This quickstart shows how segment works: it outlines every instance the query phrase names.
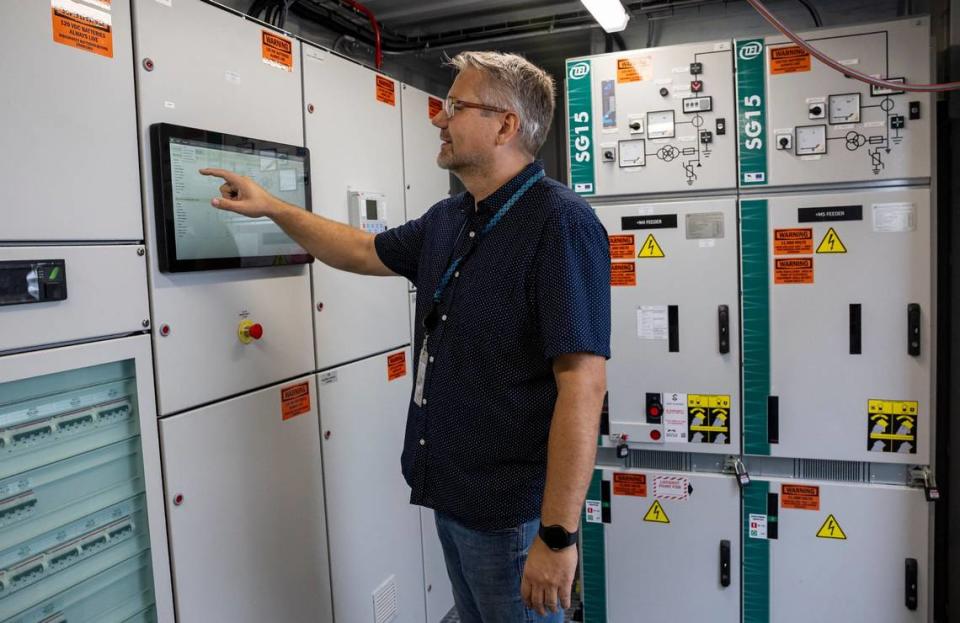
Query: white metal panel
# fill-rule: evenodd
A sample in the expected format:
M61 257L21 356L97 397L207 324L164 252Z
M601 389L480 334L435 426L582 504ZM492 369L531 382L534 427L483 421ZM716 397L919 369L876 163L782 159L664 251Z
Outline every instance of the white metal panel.
M147 505L147 517L150 539L157 618L162 623L174 623L174 616L169 554L167 544L167 526L163 503L163 494L158 433L149 340L147 336L133 337L0 357L0 381L6 382L131 359L135 361L141 450Z
M418 623L425 620L424 581L419 509L409 504L409 489L401 475L400 460L413 373L408 348L385 355L379 355L319 374L318 381L321 428L324 439L324 465L335 617L337 621L352 623L374 623L372 594L391 577L396 584L398 607L397 623ZM405 358L406 373L394 380L388 380L388 359L393 356Z
M781 494L778 522L778 538L770 541L770 623L798 623L810 621L873 621L879 623L919 623L928 621L932 580L929 574L928 547L930 508L921 489L841 483L814 482L808 483L819 487L820 511L784 508ZM905 606L905 559L916 559L918 568L917 610L911 610ZM816 537L831 515L846 538L842 540ZM771 481L771 493L781 493L781 481Z
M314 370L314 356L309 344L311 303L308 270L305 266L168 274L160 273L155 254L151 253L149 269L154 328L169 326L169 336L155 335L160 412L167 414ZM143 2L136 4L134 29L138 59L151 58L154 69L150 72L138 60L137 71L143 170L151 172L149 127L164 122L303 146L301 81L299 71L299 41L292 41L294 69L290 72L262 62L262 26L199 0L179 0L173 3ZM143 179L149 247L156 246L152 174ZM237 338L238 324L246 318L264 327L264 339L244 345Z
M631 469L620 471L604 470L604 479L613 481L609 524L605 526L607 619L612 622L650 620L691 621L709 621L719 623L736 623L740 621L740 538L738 520L740 515L739 490L733 476ZM729 541L730 563L730 586L722 587L720 579L721 541ZM620 489L615 477L630 478L630 488ZM671 499L685 483L688 492L685 499ZM645 478L645 492L639 484L641 475Z
M589 148L596 178L594 196L629 195L731 189L736 187L736 117L733 87L733 53L730 41L718 41L638 50L624 51L568 61L587 60L591 65L589 76L593 100L592 143ZM657 132L657 113L665 113L672 121L669 131ZM692 109L692 98L709 98L710 105ZM579 136L570 135L568 141L575 141Z
M322 466L314 381L307 377L161 420L166 491L179 623L218 621L261 623L265 621L332 621L324 510ZM289 405L285 421L283 390L303 384L309 389L308 402Z
M144 248L139 245L32 247L0 247L0 261L61 259L65 262L67 300L0 307L0 351L17 349L95 337L140 331L150 325Z
M454 606L454 601L452 589L446 567L442 548L437 530L434 510L421 507L420 512L423 547L423 569L426 594L426 623L440 623Z
M318 48L304 44L303 72L305 101L314 107L314 113L306 115L307 146L311 151L314 162L311 181L314 212L334 220L349 224L348 189L382 193L385 197L388 228L404 223L403 162L399 83ZM322 304L322 310L315 313L317 368L324 369L390 349L408 342L406 283L403 279L360 276L315 263L312 268L315 303ZM378 78L393 84L395 105L382 102L376 98Z
M847 193L775 196L768 199L768 219L770 231L770 302L771 394L779 398L779 443L769 446L774 456L927 464L930 460L934 405L932 368L935 357L932 324L933 317L932 228L929 190L916 188L861 191ZM868 401L918 401L915 453L869 451L868 432L873 428L868 413ZM813 259L813 284L776 284L776 260L798 256L774 255L776 229L812 229L812 248L818 248L832 228L847 252L806 254ZM862 206L863 220L798 223L798 209ZM904 222L902 231L878 231L874 223L874 210L904 210L903 219L914 219L912 229ZM912 303L921 305L920 356L908 355L908 305ZM851 354L850 305L861 305L861 354Z
M773 186L931 177L931 144L934 115L934 99L930 94L905 93L872 97L870 85L849 78L811 58L808 70L783 72L787 66L773 56L795 46L780 35L766 38L767 150L769 165L769 185ZM885 78L903 78L912 83L929 83L932 79L930 20L924 17L885 23L826 29L800 34L804 39L828 56L860 72ZM787 149L779 149L782 136L793 136L793 143L797 142L796 128L803 126L826 126L825 153L799 156L795 144ZM859 121L830 124L830 95L859 94ZM910 102L920 103L920 119L909 119ZM898 116L903 117L904 128L894 130L890 124ZM811 107L822 106L818 115L811 115Z
M10 241L97 240L139 240L143 238L139 199L139 172L136 159L137 150L129 0L115 0L108 11L112 24L113 58L53 42L51 3L32 0L7 0L0 5L0 22L8 26L3 48L7 51L0 58L0 79L8 96L0 98L0 113L4 126L3 148L0 152L0 170L4 181L5 199L0 212L4 223L0 239Z
M440 130L431 123L431 99L434 106L442 106L441 99L406 84L401 84L401 93L403 141L403 157L405 192L405 220L412 220L421 216L433 205L450 194L450 173L438 166L436 161L440 146Z
M612 248L612 254L634 259L614 259L612 264L636 270L634 285L612 285L612 355L607 367L611 437L627 434L630 445L638 448L736 454L740 447L739 384L739 333L736 200L732 198L597 207L595 211L611 236L627 237L632 242ZM724 433L697 431L697 427L714 425L715 416L698 423L687 406L689 395L728 396L727 422L730 428ZM663 412L659 424L647 419L647 393L660 395ZM721 354L719 306L727 306L729 353ZM677 351L671 352L668 331L668 306L677 306ZM673 428L684 435L671 436L668 417L681 424ZM657 247L664 257L639 257ZM660 224L675 220L675 226L663 228ZM705 233L707 221L717 230Z

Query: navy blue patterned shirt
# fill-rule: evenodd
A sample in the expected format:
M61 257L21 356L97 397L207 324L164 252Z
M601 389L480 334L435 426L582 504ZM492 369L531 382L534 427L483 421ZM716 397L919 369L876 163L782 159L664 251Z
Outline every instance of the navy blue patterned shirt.
M523 183L543 169L536 161L478 205L468 192L438 202L422 217L378 235L374 243L380 260L391 270L409 279L418 288L413 366L416 370L425 331L422 323L431 308L438 283L450 262L478 244L452 277L437 309L437 324L428 337L429 364L426 369L421 404L411 399L401 462L403 473L412 490L410 502L436 509L477 530L493 530L512 527L540 516L545 481L548 436L557 394L551 359L566 352L610 356L610 260L607 233L589 205L565 186L547 177L535 183L482 240L477 241L485 224Z

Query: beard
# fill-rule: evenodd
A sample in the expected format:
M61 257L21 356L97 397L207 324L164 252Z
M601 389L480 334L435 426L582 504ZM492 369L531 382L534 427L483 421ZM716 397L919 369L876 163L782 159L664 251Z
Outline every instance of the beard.
M457 173L457 172L475 168L482 168L487 159L478 154L469 155L459 154L454 151L451 144L445 143L441 147L436 159L436 163L442 169Z

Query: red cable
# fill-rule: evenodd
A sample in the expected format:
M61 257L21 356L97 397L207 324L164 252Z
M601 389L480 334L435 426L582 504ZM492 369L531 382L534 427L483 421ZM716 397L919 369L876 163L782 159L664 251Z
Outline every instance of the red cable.
M825 64L848 77L870 84L899 91L924 92L942 92L960 89L960 82L955 82L935 84L921 84L899 83L873 77L843 65L810 46L784 24L765 7L760 0L747 0L748 3L782 34Z
M381 34L380 28L379 24L371 10L356 0L341 0L369 19L374 34L375 42L375 61L377 69L381 69L383 60Z

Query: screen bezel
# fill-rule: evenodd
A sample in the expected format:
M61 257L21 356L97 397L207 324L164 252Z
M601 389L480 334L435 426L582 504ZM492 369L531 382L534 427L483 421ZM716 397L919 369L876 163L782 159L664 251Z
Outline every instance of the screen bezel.
M305 210L312 213L309 150L303 147L164 123L151 125L150 131L154 192L154 209L159 267L161 272L167 273L309 264L315 259L308 253L277 255L190 259L180 259L177 255L174 221L174 198L169 144L172 137L241 149L248 149L252 153L263 151L273 151L303 159L304 165Z

